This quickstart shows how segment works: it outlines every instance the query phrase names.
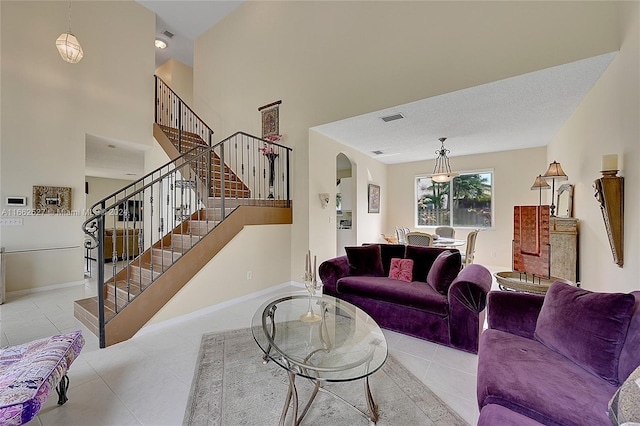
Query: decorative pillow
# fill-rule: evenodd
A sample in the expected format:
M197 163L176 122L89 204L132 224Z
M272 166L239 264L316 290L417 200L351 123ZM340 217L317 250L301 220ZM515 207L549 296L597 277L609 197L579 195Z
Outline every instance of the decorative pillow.
M457 276L461 268L461 256L459 251L452 252L447 250L439 254L429 270L426 281L433 288L441 294L447 294L450 286L453 281Z
M413 281L419 281L426 282L427 274L438 255L444 250L440 248L407 245L404 258L413 260L414 264L413 273Z
M365 246L344 247L345 249L349 265L349 275L354 276L385 276L381 259L381 250L379 245L369 245Z
M635 300L633 294L613 293L596 293L556 281L548 290L539 315L534 335L536 339L546 346L570 359L586 370L600 377L614 385L619 385L617 373L620 353L626 338L626 334L633 311Z
M409 259L392 258L390 267L389 278L408 282L412 282L413 260Z
M609 402L608 406L610 419L613 425L632 424L640 424L640 366L634 370L624 383L618 389Z

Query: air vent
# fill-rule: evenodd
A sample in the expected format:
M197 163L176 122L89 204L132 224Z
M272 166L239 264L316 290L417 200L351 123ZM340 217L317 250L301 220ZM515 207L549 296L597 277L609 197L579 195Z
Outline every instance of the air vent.
M174 34L167 30L166 30L162 32L162 34L169 38L173 38L174 36Z
M371 152L374 154L377 155L382 155L383 153L383 151L377 150Z
M396 114L383 117L380 118L385 122L395 121L396 120L402 119L405 117L401 114L400 113Z

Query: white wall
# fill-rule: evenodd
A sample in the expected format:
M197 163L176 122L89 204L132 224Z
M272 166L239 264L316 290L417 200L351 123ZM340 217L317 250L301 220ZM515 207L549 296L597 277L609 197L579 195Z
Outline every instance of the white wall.
M73 2L72 27L84 50L84 57L79 64L67 64L60 57L55 47L55 39L68 28L68 1L34 1L30 2L1 2L2 65L0 102L4 107L1 113L1 197L12 195L27 195L30 208L33 185L72 187L72 209L80 213L84 207L84 181L85 135L89 133L148 146L152 146L154 49L155 19L154 14L135 2ZM80 226L85 216L78 214L65 216L24 217L23 226L2 228L1 245L7 249L7 291L21 290L83 279L83 237Z
M470 156L450 157L452 168L459 173L487 170L493 170L494 210L494 228L482 230L478 236L476 246L475 262L486 265L511 268L511 260L513 232L513 206L518 205L537 205L539 201L539 192L530 189L537 175L546 172L546 147L501 152ZM405 226L416 231L414 214L416 201L414 189L416 176L431 173L433 169L433 161L423 161L389 166L388 180L390 189L387 208L389 212L383 232L387 234L394 234L395 226ZM456 229L456 238L465 239L470 229ZM419 228L422 232L433 232L434 228Z
M245 2L232 13L196 40L194 64L194 101L197 113L215 129L217 141L239 130L260 135L259 106L281 99L280 126L284 144L293 147L293 186L294 214L291 277L298 277L303 273L304 252L319 246L314 228L328 226L328 217L316 221L317 187L323 186L314 180L324 172L335 179L335 166L323 171L313 148L309 128L321 124L593 56L617 49L616 2L464 2ZM371 225L371 237L383 226L384 213L358 225L358 241L371 238L360 234L362 225ZM359 197L365 200L366 177L359 185Z
M580 219L580 278L585 288L601 291L630 291L639 289L640 259L640 194L638 190L640 182L640 88L639 83L640 65L640 2L625 2L620 4L619 16L620 28L620 50L606 71L548 147L548 162L558 160L569 177L569 182L575 183L574 216ZM620 268L614 264L599 205L593 195L592 182L600 176L601 157L607 154L619 154L620 175L625 176L624 266Z
M156 69L155 74L161 78L187 105L193 108L193 68L174 59L170 59Z
M289 281L291 225L266 225L262 226L247 226L228 244L184 287L150 320L149 325L206 308L229 300L247 295ZM247 278L248 271L252 273L252 279Z

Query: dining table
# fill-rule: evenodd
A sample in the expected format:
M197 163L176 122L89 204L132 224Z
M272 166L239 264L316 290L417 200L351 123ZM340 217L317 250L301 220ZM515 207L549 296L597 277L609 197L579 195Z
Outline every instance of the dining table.
M440 237L433 240L432 246L442 248L457 248L466 244L466 240L451 238Z

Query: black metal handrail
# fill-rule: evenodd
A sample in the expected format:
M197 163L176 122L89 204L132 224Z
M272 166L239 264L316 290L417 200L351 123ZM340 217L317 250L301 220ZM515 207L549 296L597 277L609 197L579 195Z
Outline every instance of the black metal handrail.
M105 346L105 325L150 285L203 237L221 223L239 205L253 205L290 207L290 159L291 148L242 132L238 132L212 146L202 140L176 158L94 204L90 209L91 215L81 226L87 236L85 247L97 261L98 328L101 348ZM182 103L174 92L172 102ZM212 132L206 129L205 133L210 139ZM179 110L192 110L184 105ZM210 127L198 124L199 129ZM105 243L110 239L109 248Z
M155 122L160 125L177 131L177 147L179 152L183 153L183 144L186 138L188 141L190 135L198 135L204 143L211 147L213 131L160 77L155 75Z

